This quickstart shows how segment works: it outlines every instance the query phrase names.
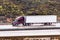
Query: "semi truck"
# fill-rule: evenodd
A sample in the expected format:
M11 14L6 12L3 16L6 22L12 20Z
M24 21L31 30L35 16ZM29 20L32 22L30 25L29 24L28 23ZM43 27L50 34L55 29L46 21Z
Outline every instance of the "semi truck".
M20 24L23 24L23 26L30 26L32 24L41 24L48 25L52 25L52 23L56 23L57 21L57 16L55 15L36 15L34 16L20 16L15 19L12 23L13 26L16 26Z

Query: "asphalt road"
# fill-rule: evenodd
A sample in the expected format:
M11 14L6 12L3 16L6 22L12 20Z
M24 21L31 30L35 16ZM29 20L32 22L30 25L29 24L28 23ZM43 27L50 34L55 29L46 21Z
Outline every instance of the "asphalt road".
M49 26L50 25L44 25L46 26L42 25L37 25L25 26L20 25L18 26L6 25L0 25L0 37L4 37L15 36L37 36L41 35L39 36L46 35L60 35L60 23L57 23L53 24ZM42 31L42 29L43 29L43 30Z
M51 25L46 25L38 24L34 24L30 26L26 26L20 25L16 26L8 25L0 25L0 31L13 31L18 30L16 31L21 30L43 30L56 29L60 29L60 23L54 23Z

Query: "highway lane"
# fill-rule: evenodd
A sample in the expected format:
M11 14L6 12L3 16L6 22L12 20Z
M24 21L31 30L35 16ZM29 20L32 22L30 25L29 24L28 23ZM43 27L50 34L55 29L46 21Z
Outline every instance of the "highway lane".
M54 36L59 35L60 35L60 29L54 29L50 30L27 30L21 31L23 30L19 31L14 30L16 31L0 31L0 37L6 37L19 36L41 36L52 35L56 35Z
M41 35L39 36L45 35L43 36L48 35L60 35L60 28L60 23L56 23L58 24L54 24L49 26L37 25L25 26L19 26L21 25L17 26L14 26L14 27L11 25L0 25L0 37L4 37L17 36L37 36ZM50 29L46 30L48 29L40 30L17 30L18 29L27 29L25 28L29 29L28 28L32 29L30 28L35 28L33 29L38 28L36 29L41 28L39 29L44 28L59 28L59 29ZM12 30L11 31L11 29L12 29ZM16 29L16 30L15 30L15 29Z
M8 25L0 25L0 31L13 31L18 30L16 31L21 30L43 30L56 29L60 29L60 23L54 23L56 24L48 25L36 24L29 26L24 26L20 25L16 26Z

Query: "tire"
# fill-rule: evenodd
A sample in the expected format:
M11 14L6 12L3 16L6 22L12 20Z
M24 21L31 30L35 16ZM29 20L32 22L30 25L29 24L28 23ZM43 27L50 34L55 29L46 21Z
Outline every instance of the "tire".
M27 26L30 26L31 24L32 23L27 23Z
M23 26L27 26L25 25L27 24L23 23L22 22Z
M24 26L30 26L32 24L28 23L23 23Z
M18 26L18 24L12 23L13 26Z
M44 23L44 25L47 25L47 23Z
M52 25L52 23L49 23L49 25Z
M44 23L44 25L51 25L53 23Z

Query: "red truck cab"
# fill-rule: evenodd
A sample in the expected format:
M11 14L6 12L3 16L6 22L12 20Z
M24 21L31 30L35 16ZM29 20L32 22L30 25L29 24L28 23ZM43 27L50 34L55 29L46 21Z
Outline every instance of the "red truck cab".
M20 16L16 18L12 23L13 26L16 26L20 24L24 24L24 17L22 16Z

